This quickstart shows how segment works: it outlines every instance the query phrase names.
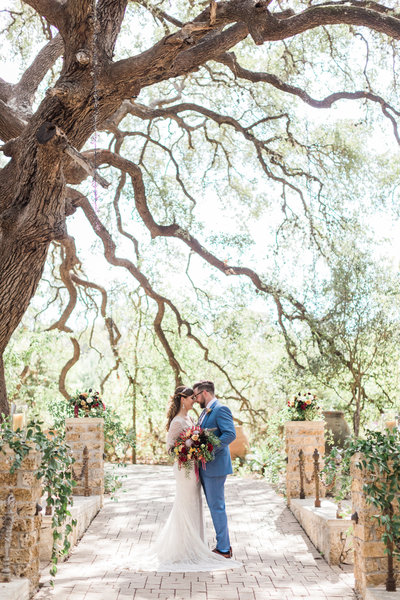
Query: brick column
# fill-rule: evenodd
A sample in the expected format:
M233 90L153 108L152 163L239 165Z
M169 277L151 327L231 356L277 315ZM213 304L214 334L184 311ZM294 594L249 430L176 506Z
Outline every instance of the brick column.
M104 491L104 463L103 459L104 445L104 420L100 418L83 417L85 418L72 418L66 419L66 442L71 447L73 456L76 461L73 466L74 472L77 478L77 485L74 489L74 495L84 496L82 495L103 495ZM88 450L88 483L89 493L85 494L85 474L80 478L84 465L83 460L83 453L86 446Z
M385 545L381 540L383 529L373 517L378 509L371 504L367 504L363 486L367 482L368 472L364 469L359 469L356 465L360 459L361 455L356 453L351 462L351 474L352 482L351 486L352 506L352 512L358 514L358 523L354 523L353 529L354 545L354 563L355 589L364 597L366 588L370 586L385 584L387 575L387 557L384 553ZM395 575L399 576L400 562L394 558ZM393 502L393 507L398 511L396 497Z
M22 461L21 466L15 473L11 474L10 469L16 455L9 447L5 447L6 454L0 453L0 529L3 524L6 507L6 499L10 492L15 496L15 508L9 557L10 563L11 576L17 578L24 577L29 580L30 594L34 593L38 587L40 575L39 552L39 545L41 522L41 514L36 515L36 504L40 503L41 493L41 482L35 477L40 464L41 454L32 448L26 458ZM4 536L0 536L0 572L3 566L5 540Z
M300 449L304 451L305 474L310 479L313 472L313 453L316 448L320 455L320 470L323 466L323 460L325 445L324 433L325 429L325 421L290 421L285 423L286 452L287 456L286 487L287 501L290 506L290 498L300 498L300 486L299 453ZM315 483L308 484L304 482L305 497L315 497ZM324 487L320 484L320 498L325 495Z

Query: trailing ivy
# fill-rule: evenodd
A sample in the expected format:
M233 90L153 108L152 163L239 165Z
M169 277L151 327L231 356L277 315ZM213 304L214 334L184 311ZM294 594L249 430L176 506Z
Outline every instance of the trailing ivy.
M367 431L365 439L357 439L350 444L348 452L355 453L361 453L361 457L357 467L366 470L370 476L364 486L366 501L376 507L378 510L374 517L383 528L382 540L385 544L387 555L400 554L400 435L398 429L393 432L386 430L385 434L378 431Z
M53 507L52 525L53 531L53 541L50 574L55 577L59 557L67 554L70 548L68 537L76 523L73 519L70 524L66 524L63 537L61 530L67 518L71 516L69 508L72 504L73 489L76 484L72 477L71 467L74 461L69 447L58 432L51 430L47 434L42 430L43 421L33 420L22 430L13 431L11 417L6 418L2 415L3 420L0 424L0 451L5 454L4 446L9 446L16 454L10 468L12 474L20 467L23 460L33 448L41 453L41 462L35 477L42 482L43 490L48 496L47 504Z
M352 439L343 450L333 449L325 458L325 465L323 471L326 485L333 484L336 478L335 493L335 499L339 501L346 497L350 490L350 462L353 454L360 453L360 460L355 466L360 469L364 469L369 473L363 488L367 503L372 504L377 510L373 516L383 529L382 540L385 544L387 555L400 554L400 436L399 431L390 432L388 429L384 432L367 430L364 438Z

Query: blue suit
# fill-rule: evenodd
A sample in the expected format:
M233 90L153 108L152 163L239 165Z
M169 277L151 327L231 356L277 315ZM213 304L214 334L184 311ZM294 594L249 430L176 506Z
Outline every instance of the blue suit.
M210 511L216 533L217 545L217 549L222 552L228 552L230 548L229 534L225 507L224 486L227 475L232 473L232 465L230 456L229 445L236 437L235 429L231 412L229 408L216 401L212 406L210 412L206 414L200 426L206 429L216 429L212 432L220 439L221 443L215 450L215 459L206 464L205 468L200 465L200 479Z

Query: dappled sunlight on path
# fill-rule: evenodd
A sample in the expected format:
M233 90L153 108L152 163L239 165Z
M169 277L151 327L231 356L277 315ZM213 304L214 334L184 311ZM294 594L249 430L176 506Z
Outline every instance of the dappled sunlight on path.
M228 514L234 558L244 563L240 569L209 573L173 573L135 572L131 567L136 548L152 541L167 518L172 505L174 494L174 481L170 467L139 465L122 470L129 476L123 480L125 492L119 494L119 503L108 500L67 562L60 565L53 591L46 585L35 595L34 600L147 600L191 599L196 600L295 600L305 598L316 600L354 600L352 568L330 567L319 555L279 496L263 481L230 477L226 484ZM213 531L207 508L205 507L210 547L214 547Z

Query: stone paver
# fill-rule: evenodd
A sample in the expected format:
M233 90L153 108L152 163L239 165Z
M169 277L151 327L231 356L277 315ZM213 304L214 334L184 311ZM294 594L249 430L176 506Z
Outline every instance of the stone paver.
M123 471L129 475L124 481L125 493L119 493L119 503L108 500L67 562L60 564L53 590L47 584L35 595L34 600L158 600L338 600L354 600L352 567L330 567L314 548L281 498L263 481L229 477L226 485L228 514L234 557L244 563L242 568L224 572L202 573L150 573L136 572L129 567L134 548L153 539L168 516L174 497L174 482L170 467L137 465ZM212 526L205 507L210 546L213 547Z

